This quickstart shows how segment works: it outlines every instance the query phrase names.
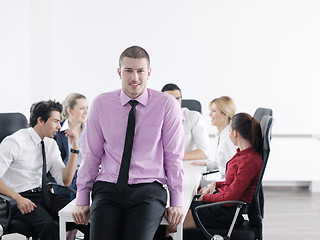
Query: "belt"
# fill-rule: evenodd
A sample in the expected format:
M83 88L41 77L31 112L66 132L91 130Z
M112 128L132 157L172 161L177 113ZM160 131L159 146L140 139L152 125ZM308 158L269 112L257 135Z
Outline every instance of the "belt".
M28 190L22 193L31 193L42 192L42 188L40 187L36 187L38 188L35 188Z

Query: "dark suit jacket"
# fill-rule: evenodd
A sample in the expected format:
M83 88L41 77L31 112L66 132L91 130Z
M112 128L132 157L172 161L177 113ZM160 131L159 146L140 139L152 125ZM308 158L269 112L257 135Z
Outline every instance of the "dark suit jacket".
M61 157L65 165L67 164L69 158L70 152L69 154L68 143L68 139L65 135L65 131L59 131L54 137L59 147L60 153L61 153ZM74 199L75 197L75 195L69 191L65 189L58 186L54 186L54 193L58 195L61 195L66 196L71 198L69 199ZM76 190L77 188L76 189L77 170L76 172L72 181L72 182L69 187ZM47 177L49 178L49 181L54 182L56 181L51 176ZM60 122L61 126L62 126L64 122Z
M58 144L62 159L66 166L69 156L68 143L68 139L65 135L65 131L59 131L54 137L57 143ZM62 122L61 124L62 126L64 122Z

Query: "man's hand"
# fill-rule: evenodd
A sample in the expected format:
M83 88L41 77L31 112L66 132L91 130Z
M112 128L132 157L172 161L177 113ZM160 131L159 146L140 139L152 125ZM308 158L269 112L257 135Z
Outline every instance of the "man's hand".
M90 216L90 206L75 206L75 207L72 214L73 219L76 224L87 225L88 225Z
M177 225L181 223L184 215L183 211L183 207L167 207L165 211L165 217L167 220L170 226L174 228L178 226Z
M32 201L27 198L25 198L20 195L17 199L16 197L17 207L20 211L23 214L27 214L32 212L37 206Z

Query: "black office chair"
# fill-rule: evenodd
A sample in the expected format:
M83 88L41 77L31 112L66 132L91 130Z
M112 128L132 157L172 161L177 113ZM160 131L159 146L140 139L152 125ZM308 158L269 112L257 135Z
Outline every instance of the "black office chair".
M0 144L4 138L9 135L10 135L20 129L29 127L28 126L28 121L26 117L22 114L17 112L15 113L0 113Z
M27 239L33 237L35 240L37 237L35 231L29 225L24 222L20 221L21 220L12 219L13 212L16 207L16 201L6 195L0 194L0 228L3 228L3 235L13 233L18 233L27 237ZM4 138L23 128L28 128L28 120L23 114L19 113L0 113L0 144ZM0 240L2 235L0 233Z
M270 146L271 132L273 124L273 117L269 116L265 116L261 121L262 129L265 129L264 133L263 142L263 152L262 156L263 162L262 170L260 176L254 196L250 204L240 201L227 201L215 203L208 204L196 207L195 210L196 216L199 209L203 208L207 208L213 206L222 205L228 203L235 203L237 207L234 217L233 221L229 229L206 229L203 225L200 218L195 216L195 220L201 228L191 229L185 229L183 235L185 240L193 240L191 239L204 240L213 239L213 236L216 235L224 236L223 239L240 240L262 240L262 226L263 228L262 219L263 218L262 214L259 195L263 177L268 159L270 151ZM243 208L246 208L248 217L240 227L234 227L234 223L238 216L238 214L243 212Z
M198 100L188 99L182 99L181 107L184 107L189 109L190 110L198 111L198 112L202 113L202 108L201 104Z
M254 117L258 120L261 121L263 117L263 116L267 115L269 116L273 116L273 110L268 108L257 108L253 116Z
M273 116L273 110L268 108L264 108L260 107L259 109L258 107L254 113L253 117L254 117L261 122L259 123L261 123L264 116ZM262 211L262 218L264 215L264 211L263 213L264 205L264 200L263 187L261 184L260 191L260 203ZM264 133L264 131L261 132Z

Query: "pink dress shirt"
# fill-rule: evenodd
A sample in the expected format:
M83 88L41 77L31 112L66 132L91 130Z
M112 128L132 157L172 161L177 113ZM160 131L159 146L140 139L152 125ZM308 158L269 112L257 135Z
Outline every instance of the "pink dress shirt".
M167 185L170 193L170 206L183 206L183 175L184 135L183 131L181 110L177 100L171 96L151 89L146 89L143 94L135 99L139 102L136 108L136 118L135 133L130 166L128 184L149 183L156 181ZM132 99L121 90L105 93L96 97L91 105L88 117L81 150L83 158L78 172L77 187L77 194L76 205L90 205L90 193L92 186L95 181L104 181L116 184L121 163L125 139L128 116L131 107L128 102ZM101 170L98 169L101 164Z

